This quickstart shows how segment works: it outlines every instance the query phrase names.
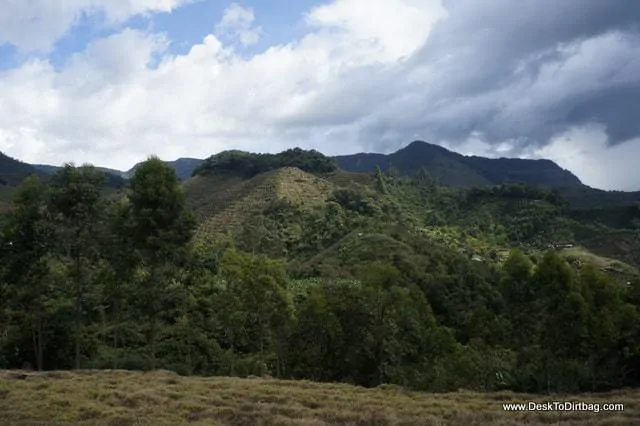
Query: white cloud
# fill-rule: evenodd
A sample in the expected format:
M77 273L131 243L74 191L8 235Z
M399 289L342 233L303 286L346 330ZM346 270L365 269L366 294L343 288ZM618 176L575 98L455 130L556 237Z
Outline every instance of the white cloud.
M141 14L163 12L168 12L193 0L34 0L0 0L0 45L7 43L15 46L23 52L37 51L44 52L49 51L53 46L82 16L93 17L103 13L107 24L115 24L126 21L130 17Z
M255 44L259 41L261 32L261 27L252 27L255 18L253 9L249 8L245 8L233 2L225 11L222 19L216 28L218 36L228 36L232 38L237 38L243 46L247 46Z
M240 148L270 151L314 141L322 133L312 129L298 129L288 126L300 113L312 109L323 91L340 91L342 78L347 74L381 61L391 64L401 55L407 54L424 42L428 29L423 28L412 38L405 34L396 40L384 38L381 46L392 46L385 57L379 57L379 39L363 39L363 33L350 29L353 10L343 5L354 6L354 2L339 0L324 11L339 20L340 13L345 15L345 29L338 37L321 26L295 43L273 47L246 60L239 57L212 34L184 55L171 55L164 52L167 42L162 36L129 30L95 42L83 52L75 55L58 72L46 61L31 61L0 76L0 127L0 149L27 161L59 163L69 160L125 168L153 153L168 158L178 155L205 156L223 149ZM230 22L252 23L254 17L232 5L220 24L227 27ZM417 9L403 6L422 16L418 21L427 23L435 20L432 6ZM407 17L406 12L389 16L388 25L398 29ZM152 69L145 65L157 54L163 55L158 66ZM388 8L402 5L397 0L386 0L379 4ZM340 38L341 46L336 46L336 37Z
M440 145L466 155L476 155L489 158L512 157L535 159L548 159L553 161L561 167L574 173L584 184L601 189L610 190L621 190L636 191L640 189L638 184L637 161L640 156L640 138L610 147L604 125L591 124L571 128L555 135L550 139L549 143L541 147L531 146L522 148L517 146L516 141L509 140L498 143L489 143L480 135L474 135L461 144L455 144L444 142Z
M612 147L607 145L607 136L603 126L595 125L589 125L574 128L553 137L549 144L532 152L534 157L551 159L562 167L572 171L587 185L608 190L639 190L638 181L638 158L640 158L640 138L621 144Z
M373 3L369 0L340 0L314 8L308 13L306 19L309 24L327 32L334 31L334 35L342 35L346 38L336 37L351 44L355 41L366 42L372 42L381 61L395 60L409 55L423 45L431 29L436 22L446 17L446 13L440 1L408 0L384 0Z

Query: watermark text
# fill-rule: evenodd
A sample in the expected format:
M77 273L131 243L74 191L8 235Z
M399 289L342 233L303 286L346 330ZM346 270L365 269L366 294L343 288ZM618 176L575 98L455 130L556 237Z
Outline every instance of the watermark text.
M603 412L616 412L624 411L624 404L618 403L592 403L586 402L564 401L538 402L531 401L526 403L503 403L503 411L571 411L592 412L596 413Z

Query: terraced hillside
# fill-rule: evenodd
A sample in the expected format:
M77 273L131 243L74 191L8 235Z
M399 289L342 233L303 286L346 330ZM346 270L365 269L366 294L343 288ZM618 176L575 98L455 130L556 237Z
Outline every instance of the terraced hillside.
M211 175L197 176L184 183L184 188L188 204L195 212L201 224L197 233L197 238L207 234L213 234L225 232L234 232L251 217L259 213L270 203L279 199L284 199L298 205L309 206L323 203L334 187L333 183L293 167L285 167L260 174L250 179L246 180L236 176L226 175Z
M374 177L372 173L360 173L344 171L341 170L326 176L326 179L335 185L339 187L348 187L354 185L360 185L369 186L373 185L375 181Z
M510 187L464 191L441 189L435 189L386 176L387 194L378 194L376 203L390 201L403 212L402 217L392 214L386 219L410 221L423 232L422 238L454 248L458 252L481 261L504 259L515 243L531 255L541 254L550 245L562 246L569 244L581 248L564 253L565 257L593 264L623 279L638 274L637 233L628 231L606 237L613 229L594 229L569 220L564 202L550 191ZM295 205L308 206L326 206L325 202L336 188L351 188L359 194L376 192L376 177L371 173L359 173L340 170L319 176L308 173L294 167L285 167L258 174L250 178L228 171L198 175L183 183L190 209L194 210L200 225L196 237L226 233L237 234L241 229L253 226L264 227L264 210L276 200L286 200ZM288 240L305 241L305 254L300 260L309 266L320 265L333 258L328 269L351 263L338 253L345 251L341 244L351 240L342 238L348 235L359 245L364 244L358 225L349 232L336 235L317 245L309 233L315 220L320 220L324 228L316 231L325 234L330 227L327 223L328 216L303 219L300 211L287 219L267 225L270 238ZM380 247L380 241L373 242L364 245ZM588 218L577 218L588 223L593 222ZM365 235L380 233L369 230ZM293 246L287 245L289 253Z

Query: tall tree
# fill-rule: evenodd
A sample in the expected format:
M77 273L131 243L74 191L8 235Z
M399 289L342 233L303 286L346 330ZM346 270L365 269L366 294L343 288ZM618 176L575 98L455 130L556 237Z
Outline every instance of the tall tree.
M135 279L135 274L140 262L135 249L131 231L132 223L130 211L131 206L127 199L123 198L111 205L108 211L108 224L109 234L103 245L103 255L107 264L103 271L102 282L102 307L105 317L108 318L110 334L110 343L113 349L119 349L121 332L125 325L125 312L128 305L127 301L131 292L131 286ZM103 338L107 338L107 332L103 332ZM114 357L114 369L116 360Z
M230 289L241 302L246 313L246 327L254 331L257 339L260 368L260 374L266 374L266 352L272 348L276 357L276 374L280 375L285 366L283 358L285 348L284 341L284 331L288 324L291 310L290 301L286 291L286 278L283 267L279 262L268 259L262 256L251 256L231 250L225 254L221 264L222 275L228 283Z
M634 348L633 336L638 324L638 317L636 308L624 300L624 288L592 265L587 265L581 270L580 279L583 294L589 309L589 344L588 357L591 370L592 391L619 386L623 383L625 372L621 368L630 356Z
M527 256L519 250L515 250L510 253L503 267L503 275L500 283L501 291L505 300L506 314L511 326L510 346L517 349L531 345L535 342L539 312L537 288L532 281L533 265Z
M584 373L578 366L584 358L587 351L587 334L588 308L580 289L580 284L568 263L556 252L550 251L545 254L533 277L540 289L543 303L542 307L543 317L540 341L545 353L547 391L558 389L565 389L576 390L581 380L580 376Z
M131 220L130 233L134 247L144 267L144 285L140 287L137 299L139 308L148 321L147 341L151 360L151 369L156 367L156 344L158 329L158 320L167 296L167 290L176 274L178 268L184 265L188 254L187 245L191 238L195 223L193 215L186 209L184 196L175 170L156 157L151 157L139 166L131 180L131 190L129 195Z
M58 256L67 265L70 284L69 295L73 299L74 313L74 321L75 369L81 368L81 348L84 311L88 308L87 299L95 288L96 267L100 258L101 237L104 233L104 216L105 208L102 191L105 180L105 174L88 164L78 167L68 163L54 175L51 200L51 205L56 225L57 247Z
M49 266L49 253L53 244L53 231L47 206L49 194L46 186L34 175L24 181L14 196L13 207L9 220L4 224L2 235L2 278L7 284L5 288L5 300L11 302L9 317L27 327L30 331L36 367L39 371L44 369L44 351L47 341L46 320L49 300L52 291L51 284L48 280Z

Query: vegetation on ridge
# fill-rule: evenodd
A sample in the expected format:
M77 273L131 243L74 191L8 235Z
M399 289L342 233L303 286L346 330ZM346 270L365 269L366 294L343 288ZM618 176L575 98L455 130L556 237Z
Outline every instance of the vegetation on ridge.
M0 222L0 368L171 370L187 376L273 376L277 378L349 383L369 387L391 384L414 390L439 392L463 389L486 392L507 390L538 393L601 391L640 385L640 281L634 257L621 259L610 246L605 259L587 244L595 238L624 233L633 252L639 247L640 229L636 228L636 209L621 215L573 215L565 201L553 190L512 185L467 190L442 186L423 168L411 178L380 170L368 175L337 171L316 176L296 168L278 168L247 178L244 162L238 172L201 174L181 185L173 169L155 157L139 166L121 198L104 192L104 179L95 168L68 165L45 183L32 176L16 191L12 209ZM226 226L224 218L237 220L239 226ZM193 238L205 231L207 238Z
M210 157L197 167L194 171L194 176L203 174L220 173L238 174L246 178L250 178L264 172L285 167L295 167L307 172L315 174L323 174L337 171L337 165L334 160L314 150L303 150L299 148L293 148L277 154L258 154L240 151L225 151Z

